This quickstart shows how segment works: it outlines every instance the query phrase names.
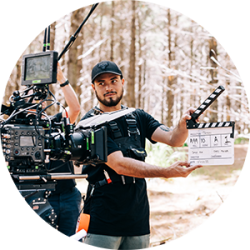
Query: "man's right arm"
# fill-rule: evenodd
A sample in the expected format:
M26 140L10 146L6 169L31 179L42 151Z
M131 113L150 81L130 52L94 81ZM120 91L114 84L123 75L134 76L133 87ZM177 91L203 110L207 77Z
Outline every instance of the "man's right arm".
M67 85L61 88L62 89L65 100L68 106L66 109L67 109L68 115L69 118L71 123L73 123L75 122L80 111L80 105L76 94L74 90L70 84ZM62 71L59 63L58 62L57 69L57 81L61 84L65 82L67 80ZM66 115L64 110L62 116L65 117Z
M126 157L124 157L121 151L116 151L108 155L108 160L106 164L107 165L114 170L117 174L139 178L149 178L158 177L169 178L182 177L186 177L193 171L198 168L203 167L200 165L192 166L187 162L177 162L173 164L166 168L164 168L146 163L141 161Z

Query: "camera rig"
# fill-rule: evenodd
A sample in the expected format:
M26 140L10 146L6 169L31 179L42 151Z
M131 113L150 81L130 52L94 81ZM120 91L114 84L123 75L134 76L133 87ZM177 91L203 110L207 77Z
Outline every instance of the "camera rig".
M52 173L48 166L51 160L74 161L78 164L90 164L94 165L107 162L107 132L105 126L93 126L87 129L81 128L76 129L72 123L71 125L65 108L66 117L59 121L55 115L51 117L46 114L46 110L51 106L56 104L63 106L56 99L53 94L49 89L50 84L57 83L57 63L65 52L71 47L82 27L99 3L92 6L90 12L64 49L60 55L55 51L45 51L50 49L50 27L45 29L44 38L43 52L34 54L24 55L22 61L22 68L21 85L26 87L23 91L15 90L9 99L10 106L2 105L1 109L0 133L1 135L2 149L9 172L16 186L21 194L36 213L52 226L56 227L55 219L56 215L48 200L50 193L55 190L57 180L67 179L86 178L88 175L78 175L71 173Z
M56 216L47 199L56 186L56 180L65 179L86 178L86 175L75 175L70 173L64 174L58 173L51 173L48 167L50 160L75 161L79 164L95 164L102 163L107 161L107 144L106 146L107 135L105 127L97 126L86 129L77 129L69 122L69 118L66 117L59 121L54 117L49 117L46 113L46 109L55 104L59 104L55 99L49 88L48 84L35 85L29 86L22 92L15 91L10 98L10 107L2 106L2 114L9 117L0 123L0 128L2 143L2 148L5 160L8 164L8 169L12 178L20 192L31 207L46 221L53 226ZM53 102L45 107L44 103ZM27 66L23 65L24 69Z

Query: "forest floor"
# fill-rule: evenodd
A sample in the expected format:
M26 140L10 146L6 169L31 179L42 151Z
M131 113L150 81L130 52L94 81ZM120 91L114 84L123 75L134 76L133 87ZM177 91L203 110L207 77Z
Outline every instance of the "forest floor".
M204 166L203 168L195 170L195 172L186 178L179 178L171 179L167 181L163 179L148 179L148 193L150 204L151 216L150 220L151 226L151 245L152 247L178 238L187 233L207 220L219 207L225 200L230 193L239 176L244 163L248 148L248 144L241 145L235 145L235 161L233 165L225 166Z
M157 178L147 179L148 190L148 194L150 205L150 215L151 233L150 246L153 247L178 238L184 235L207 220L220 206L225 200L230 193L239 176L244 163L248 148L248 144L235 145L235 161L233 165L223 166L205 166L202 168L195 170L191 175L186 178L164 179ZM87 184L86 180L77 180L77 186L82 193L85 193Z

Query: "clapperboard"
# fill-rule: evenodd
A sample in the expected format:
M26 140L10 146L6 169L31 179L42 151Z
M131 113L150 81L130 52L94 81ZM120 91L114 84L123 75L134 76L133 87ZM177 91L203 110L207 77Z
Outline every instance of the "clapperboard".
M191 165L230 165L234 163L234 128L235 122L231 121L224 122L206 123L197 123L196 120L218 97L221 93L225 90L223 86L219 86L199 107L192 115L190 120L187 121L187 128L189 133L188 142L188 159Z

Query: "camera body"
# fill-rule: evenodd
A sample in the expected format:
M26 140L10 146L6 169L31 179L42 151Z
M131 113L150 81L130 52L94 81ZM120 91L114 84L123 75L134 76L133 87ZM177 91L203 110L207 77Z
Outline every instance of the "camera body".
M45 131L42 126L38 126L35 130L35 126L31 126L20 124L8 124L4 126L1 132L2 138L2 144L3 152L5 155L5 161L10 163L9 171L15 173L39 173L44 167L45 155L44 151L45 147L45 140L41 137L45 135ZM35 131L39 131L39 134Z
M5 161L9 163L8 166L9 172L15 174L24 174L28 175L37 174L45 174L49 171L46 166L50 160L59 160L66 161L70 160L75 161L79 164L97 164L107 162L107 151L106 140L107 132L105 127L98 128L98 129L78 130L70 134L59 132L54 132L49 134L47 130L41 126L28 125L22 124L7 124L1 129L2 147L5 158ZM54 128L56 131L55 127L59 125L57 123Z
M10 107L2 106L2 114L10 116L0 124L0 128L3 152L5 157L5 161L9 163L8 168L11 174L25 174L31 175L48 173L47 164L52 160L75 161L79 164L97 164L107 162L107 133L105 127L93 127L86 129L82 129L74 130L74 126L69 121L69 117L59 121L53 117L49 117L46 113L46 109L53 104L60 104L55 99L53 94L49 91L49 85L57 82L57 67L58 53L55 51L46 51L41 53L24 55L22 59L22 73L21 84L27 87L22 93L15 90L10 98ZM47 101L52 101L51 105L44 107L42 104ZM48 99L52 96L54 100Z

